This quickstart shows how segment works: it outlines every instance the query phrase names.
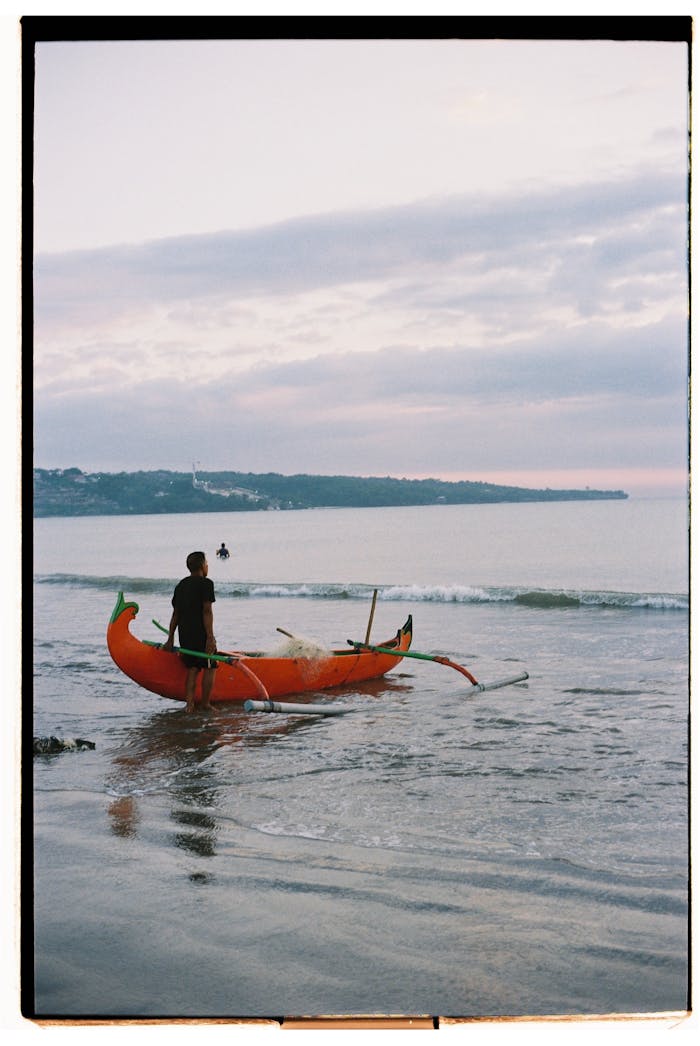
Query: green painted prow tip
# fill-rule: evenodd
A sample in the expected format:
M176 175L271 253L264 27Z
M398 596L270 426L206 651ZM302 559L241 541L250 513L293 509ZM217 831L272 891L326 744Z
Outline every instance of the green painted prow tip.
M115 622L126 609L133 608L136 615L139 611L138 603L125 601L123 592L119 592L117 596L117 601L110 619L110 624Z

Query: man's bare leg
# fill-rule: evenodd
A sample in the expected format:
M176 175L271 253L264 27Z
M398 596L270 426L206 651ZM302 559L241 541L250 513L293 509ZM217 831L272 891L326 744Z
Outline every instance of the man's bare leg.
M212 707L210 701L210 696L213 686L216 669L204 669L203 673L202 688L202 707L208 709Z
M186 688L185 692L186 700L186 712L190 713L194 711L195 687L197 675L199 670L196 668L188 668L186 680Z

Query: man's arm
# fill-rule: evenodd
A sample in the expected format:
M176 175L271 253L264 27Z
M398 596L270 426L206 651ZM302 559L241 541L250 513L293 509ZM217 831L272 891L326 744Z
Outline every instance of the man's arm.
M210 654L216 653L216 642L213 631L213 607L211 602L203 602L203 619L206 635L206 640L205 653Z
M174 609L170 621L167 640L163 643L162 648L168 651L173 651L175 633L178 623L178 614L177 609Z

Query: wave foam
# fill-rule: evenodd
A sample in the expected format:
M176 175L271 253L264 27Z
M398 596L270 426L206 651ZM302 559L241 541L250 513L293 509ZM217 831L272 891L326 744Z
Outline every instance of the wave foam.
M515 586L421 585L389 585L378 587L378 600L403 603L482 604L513 604L529 610L566 610L583 607L628 610L673 611L687 612L689 607L688 595L681 593L626 592L600 590L595 591L570 589L533 589ZM375 586L366 584L318 583L265 583L238 581L219 582L216 587L220 598L272 598L354 600L368 601ZM105 577L70 574L35 575L35 583L95 589L116 593L121 590L127 595L150 594L171 595L174 581L170 578Z

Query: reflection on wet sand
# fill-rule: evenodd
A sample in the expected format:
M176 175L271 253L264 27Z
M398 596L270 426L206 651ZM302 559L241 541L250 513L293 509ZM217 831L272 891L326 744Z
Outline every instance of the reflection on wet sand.
M180 829L173 834L174 846L200 857L214 857L218 825L215 813L220 789L217 767L206 767L206 761L220 748L241 745L258 747L282 736L311 727L315 720L268 715L262 716L218 707L213 712L189 714L180 709L168 709L151 716L142 724L130 730L112 754L111 771L105 783L107 789L114 797L107 810L112 834L126 839L136 837L140 818L138 800L140 796L166 792L174 801L170 816ZM204 881L207 877L197 872L192 881Z
M113 799L108 808L108 813L111 819L111 830L115 835L127 838L135 836L139 815L134 796L126 795Z
M208 814L199 811L189 810L173 810L171 816L176 822L196 831L178 832L174 838L175 844L180 848L203 857L215 856L214 844L218 827L216 820Z
M270 714L250 714L239 709L218 705L210 712L185 713L184 709L170 707L152 715L138 726L129 730L113 751L111 769L105 787L114 797L108 808L112 833L126 839L136 836L140 819L138 800L142 795L165 793L174 800L170 815L178 828L172 837L175 847L200 857L214 857L219 827L216 814L221 788L230 782L220 782L218 763L206 763L221 747L260 747L298 732L315 729L319 718ZM412 690L413 686L393 678L368 681L343 693L343 700L349 702L360 697L357 714L374 709L374 700ZM339 692L308 694L310 703L336 700Z

